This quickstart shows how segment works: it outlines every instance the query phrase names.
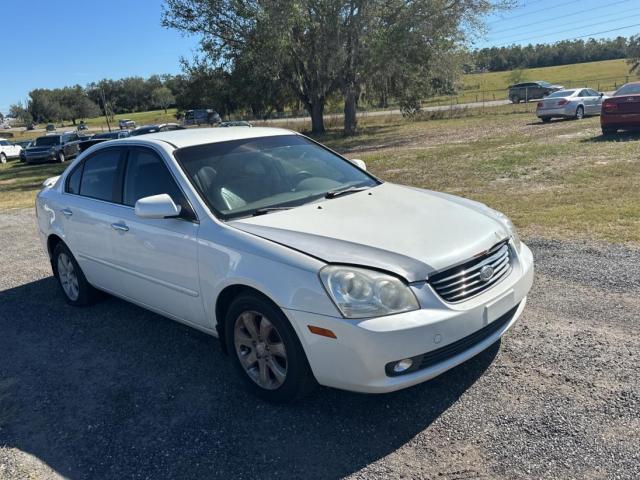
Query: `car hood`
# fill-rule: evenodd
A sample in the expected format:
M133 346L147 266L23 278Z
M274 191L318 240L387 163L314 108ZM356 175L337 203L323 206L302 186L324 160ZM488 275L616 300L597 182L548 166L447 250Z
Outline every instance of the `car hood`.
M368 190L283 211L278 211L265 215L230 221L230 226L305 253L328 263L359 265L391 272L412 282L425 280L429 275L460 263L486 251L509 236L509 230L493 210L480 203L446 194L392 184L384 183Z

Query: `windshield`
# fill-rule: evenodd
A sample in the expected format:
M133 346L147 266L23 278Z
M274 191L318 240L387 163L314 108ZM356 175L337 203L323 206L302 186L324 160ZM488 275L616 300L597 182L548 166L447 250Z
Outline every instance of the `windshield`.
M575 90L562 90L550 94L545 98L563 97L567 97L572 95L577 91Z
M548 82L544 81L540 81L536 83L543 87L548 87L552 86L552 84Z
M322 198L329 192L354 187L371 187L377 185L378 181L346 160L302 136L294 135L284 135L269 137L244 139L189 147L178 150L175 155L195 187L211 208L223 219L252 215L273 207L294 207Z
M44 137L40 137L36 139L35 144L37 146L48 146L60 144L60 137L58 136L46 136Z
M614 96L629 95L633 95L640 94L640 83L632 83L634 84L629 84L622 86L619 90L615 92Z

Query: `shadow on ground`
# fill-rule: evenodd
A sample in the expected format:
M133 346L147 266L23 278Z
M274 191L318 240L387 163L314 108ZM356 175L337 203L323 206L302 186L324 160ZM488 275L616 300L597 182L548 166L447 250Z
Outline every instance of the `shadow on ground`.
M30 453L68 478L286 478L333 478L347 475L399 448L432 423L467 390L488 367L498 351L498 344L465 364L428 383L404 391L383 396L366 396L321 388L303 402L287 406L265 404L246 393L215 339L109 296L91 308L79 309L65 305L52 277L0 292L0 445Z
M606 136L600 135L593 137L582 139L581 141L586 143L601 142L619 142L636 141L640 140L640 131L623 131L615 134L611 134Z

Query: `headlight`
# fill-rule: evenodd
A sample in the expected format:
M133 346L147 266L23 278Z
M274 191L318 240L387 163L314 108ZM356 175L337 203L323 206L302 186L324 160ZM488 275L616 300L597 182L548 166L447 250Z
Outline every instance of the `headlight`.
M496 211L497 217L504 223L510 234L513 241L515 247L518 252L520 252L522 243L515 227L511 220L505 215L503 213Z
M320 277L327 291L345 318L361 318L381 316L420 309L415 296L409 287L396 277L375 271L356 267L330 265L320 270Z

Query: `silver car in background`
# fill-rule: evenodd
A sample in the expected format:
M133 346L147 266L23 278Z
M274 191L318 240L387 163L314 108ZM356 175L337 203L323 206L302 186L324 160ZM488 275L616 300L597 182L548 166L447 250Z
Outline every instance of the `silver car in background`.
M603 93L587 88L578 88L580 89L562 90L552 93L537 103L536 115L544 122L548 122L553 118L571 118L580 119L588 115L600 115L603 100L607 98Z

